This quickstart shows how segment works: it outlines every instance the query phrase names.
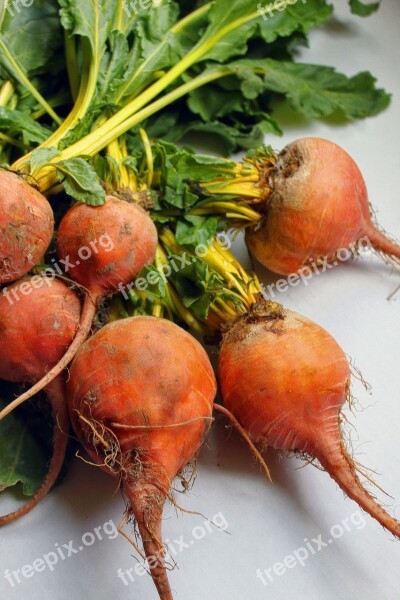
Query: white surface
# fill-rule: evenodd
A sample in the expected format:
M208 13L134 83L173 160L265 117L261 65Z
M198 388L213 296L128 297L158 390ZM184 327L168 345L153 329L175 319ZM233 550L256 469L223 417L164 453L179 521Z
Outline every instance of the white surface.
M275 484L268 485L243 443L234 433L229 436L220 420L198 460L198 476L192 491L177 500L187 508L210 517L221 512L229 526L230 536L216 529L209 533L202 517L177 513L168 505L165 510L164 539L182 539L190 546L175 557L179 568L169 574L176 600L245 600L286 600L293 598L312 600L397 600L399 596L400 545L366 514L363 529L351 524L340 539L308 558L304 567L297 565L264 586L256 576L256 569L268 569L313 538L329 539L331 527L360 511L325 474L312 467L296 470L302 463L294 459L281 459L270 451L267 456ZM280 297L285 306L300 311L328 329L357 364L374 390L370 397L359 384L353 389L364 410L352 417L354 448L362 463L380 472L377 480L396 500L378 495L400 517L400 461L398 457L400 412L399 385L399 355L400 297L390 303L385 299L400 281L400 276L377 260L346 264L313 279L308 287L296 287ZM157 596L150 577L138 576L125 587L116 571L134 566L133 550L123 538L100 541L57 564L52 573L47 569L11 587L4 577L4 569L17 570L72 540L77 548L83 535L111 519L117 524L125 507L113 481L101 472L75 459L66 480L36 510L19 522L0 531L0 598L10 600L110 600L154 600ZM399 42L400 6L397 0L384 0L379 14L363 21L350 15L344 0L336 3L341 21L312 34L311 48L302 52L304 61L334 65L349 74L369 68L378 78L380 84L393 92L392 106L379 117L346 125L334 126L319 122L308 123L289 118L284 124L285 138L267 140L278 148L300 135L316 135L329 138L345 147L361 166L380 222L387 230L400 237L400 173ZM0 513L12 507L9 499L1 498ZM199 537L206 536L190 545L194 535Z

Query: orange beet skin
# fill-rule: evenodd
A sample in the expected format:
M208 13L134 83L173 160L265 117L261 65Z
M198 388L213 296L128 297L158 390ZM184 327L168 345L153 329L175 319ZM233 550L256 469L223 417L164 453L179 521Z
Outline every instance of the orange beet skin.
M0 286L15 281L24 275L41 261L51 241L54 228L54 218L52 209L46 198L17 174L0 169Z
M10 381L30 383L42 378L60 359L69 347L77 331L81 312L81 302L76 293L60 280L37 276L33 278L26 277L4 289L0 294L0 378Z
M125 286L133 281L144 266L152 262L156 251L158 241L156 228L150 217L140 206L108 195L104 205L94 207L78 202L65 214L60 223L58 231L57 250L59 261L68 276L81 285L87 293L83 305L78 332L67 351L53 368L31 388L19 397L18 401L22 403L45 387L67 367L90 332L100 298L124 290Z
M2 290L0 294L0 379L21 383L32 383L44 377L49 370L58 362L70 345L76 334L79 324L81 309L80 298L63 281L37 276L32 278L26 277ZM68 440L69 420L65 395L65 383L63 377L59 376L46 386L46 394L51 407L54 424L53 445L53 453L46 477L33 497L24 505L13 513L0 517L0 526L13 522L33 509L45 496L57 479L63 463ZM2 416L6 416L13 407L15 401L2 410Z
M214 374L208 358L202 346L189 334L171 322L153 317L133 317L109 324L84 343L72 363L67 391L71 419L77 435L94 461L120 480L122 488L130 503L130 511L136 519L153 578L161 600L171 600L172 596L165 569L161 531L162 508L176 474L196 455L210 424L216 385Z
M246 241L249 249L259 262L274 272L285 275L299 271L310 262L326 258L333 259L337 252L355 245L364 238L368 238L371 246L379 253L398 260L400 256L400 246L394 243L373 225L366 185L361 172L354 160L340 146L322 138L303 138L288 145L280 154L270 176L269 184L271 192L266 209L266 216L260 225L246 230Z
M143 267L153 261L157 245L157 231L149 215L139 206L108 195L103 206L91 206L80 203L74 205L66 214L61 221L58 232L57 251L59 258L71 264L68 275L91 292L94 298L116 292L120 283L125 285L133 281Z
M316 324L296 313L283 309L279 304L261 301L246 316L238 319L225 334L220 352L218 370L224 406L238 421L256 444L290 452L304 453L317 460L345 492L381 524L397 536L400 536L400 524L387 513L363 487L357 476L355 464L343 444L340 426L341 409L347 398L350 381L350 369L345 354L332 336Z

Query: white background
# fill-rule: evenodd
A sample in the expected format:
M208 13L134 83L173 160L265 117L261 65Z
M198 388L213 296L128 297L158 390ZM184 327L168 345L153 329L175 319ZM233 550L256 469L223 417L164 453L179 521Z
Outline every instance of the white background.
M210 518L221 512L229 525L230 536L215 529L177 556L178 568L169 574L176 600L287 600L293 597L310 600L397 600L400 596L400 544L367 515L362 530L353 525L342 537L307 560L304 568L299 565L265 585L256 577L256 569L268 569L320 533L326 541L331 528L359 510L326 474L310 466L300 469L300 460L281 458L271 450L266 455L275 484L269 485L236 433L230 435L220 419L198 459L198 476L192 491L177 500L189 510L198 511ZM377 481L394 499L378 494L391 512L400 516L400 461L398 457L400 424L399 363L400 296L390 303L385 298L400 282L400 275L374 258L359 262L347 263L281 295L280 301L326 327L355 361L374 391L370 397L359 384L353 390L364 410L352 416L354 452L363 464L378 471ZM53 573L46 569L12 588L3 575L5 569L15 570L54 550L54 544L73 542L78 547L83 534L111 519L118 524L125 506L112 478L75 458L65 481L28 516L0 531L0 598L10 600L78 600L83 599L154 600L157 596L150 577L135 575L135 582L126 587L117 577L117 568L128 569L136 564L131 546L122 538L100 541L56 565ZM327 137L343 146L357 161L365 177L381 226L400 238L400 122L399 41L400 5L397 0L383 0L380 12L366 20L350 15L345 0L335 1L336 19L321 31L311 33L310 49L302 52L303 61L331 65L350 75L368 68L393 95L391 107L379 117L346 125L303 121L286 110L278 111L286 136L266 140L277 148L303 134ZM192 530L197 526L205 530L203 517L179 513L166 505L163 537L173 540L183 535L186 544L193 540ZM12 508L15 501L4 493L0 503L1 514ZM265 281L274 281L265 273L260 273Z

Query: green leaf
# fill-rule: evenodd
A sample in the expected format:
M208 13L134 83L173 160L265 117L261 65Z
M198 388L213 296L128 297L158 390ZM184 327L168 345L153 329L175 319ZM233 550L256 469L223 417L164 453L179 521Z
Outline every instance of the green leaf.
M194 316L198 319L203 320L207 319L210 307L212 303L212 297L209 293L205 293L199 297L191 299L186 297L184 300L184 304L186 308L190 308Z
M110 162L111 157L107 156L97 155L92 159L92 164L95 171L98 177L102 181L110 181L112 174L112 170Z
M331 16L333 12L333 6L328 4L325 0L309 0L305 1L299 0L293 5L287 5L282 11L273 10L272 15L267 11L265 11L259 21L259 31L262 38L269 43L275 42L280 37L287 37L296 32L307 34L315 27L323 25ZM270 6L272 3L265 1L264 7Z
M0 422L0 492L21 483L24 495L28 496L32 496L36 491L42 482L45 476L47 468L47 456L42 446L33 435L26 421L16 416L14 411L4 420ZM0 409L4 408L6 404L5 400L0 400Z
M174 153L174 149L172 149L172 157L169 154L170 148L163 143L154 145L153 149L155 168L160 171L160 188L162 192L163 199L167 205L180 209L190 207L196 200L196 196L191 192L190 188L176 168L172 160Z
M215 121L208 123L195 122L185 128L185 134L190 133L198 133L215 136L221 140L224 145L228 155L240 150L246 150L257 147L263 143L266 134L282 135L282 133L276 121L268 115L264 114L258 122L252 119L248 123L240 121L240 115L235 119L229 123Z
M138 15L133 30L135 42L130 51L130 59L119 61L126 71L112 83L112 97L119 101L135 92L144 85L152 82L154 72L172 67L182 58L183 52L176 34L171 29L176 22L179 12L177 5L169 2L151 10L145 11Z
M188 100L188 106L193 113L199 115L204 122L211 122L217 119L222 118L234 112L241 112L243 104L243 93L240 91L233 91L223 90L215 86L206 86L190 93Z
M41 143L45 141L52 133L50 129L42 125L33 119L28 113L17 110L10 110L9 108L0 106L0 130L6 132L10 130L22 135L23 141L27 143L32 142Z
M256 111L246 110L243 105L243 113L238 113L225 120L214 120L210 122L206 122L194 119L190 112L186 114L186 118L179 122L182 114L173 116L172 112L167 120L165 113L148 122L146 129L150 131L156 130L163 139L175 143L179 142L189 134L201 134L208 142L211 137L215 141L220 141L223 147L221 151L225 154L230 155L239 150L248 150L259 146L263 143L266 134L282 135L282 131L275 119L260 110ZM170 122L171 126L167 127Z
M84 137L89 131L98 112L98 105L104 94L106 84L115 74L112 56L106 56L107 47L107 41L109 41L112 53L115 49L115 59L119 58L119 53L121 49L120 39L112 32L115 16L122 7L119 0L86 0L82 2L78 0L58 0L61 7L60 14L61 22L71 39L77 38L76 46L80 52L76 52L79 60L79 53L82 61L80 77L86 84L85 96L78 101L79 118L74 121L75 126L70 129L69 134L62 139L61 149ZM82 112L82 105L86 107Z
M175 288L185 307L190 309L196 318L206 319L212 300L212 293L207 292L207 281L209 277L208 269L206 264L199 261L194 261L190 268L186 267L184 272L180 272L176 275L171 275L171 279Z
M59 150L55 148L51 147L46 147L42 148L38 148L33 151L30 157L30 169L32 173L36 172L42 167L50 162L53 158L59 154Z
M337 111L349 119L362 118L378 114L387 107L390 102L390 95L375 86L376 80L369 72L360 73L350 78L337 72L333 67L267 60L263 61L264 83L266 89L285 95L293 109L311 118L327 117ZM255 64L255 68L260 69Z
M212 180L217 176L231 176L237 165L235 161L211 155L197 154L192 150L188 148L180 148L175 145L164 140L160 140L152 144L153 157L154 156L156 169L162 169L172 165L179 174L183 180L201 179L203 181L208 181ZM139 151L135 158L136 164L142 162L144 158L143 147L139 145Z
M226 0L216 0L208 14L209 20L209 25L202 38L200 43L208 43L209 49L202 58L202 60L212 60L223 62L234 56L244 55L248 48L247 43L257 29L260 16L257 12L256 3L252 0L245 0L241 2L230 2ZM224 35L223 38L216 41L220 34L226 28L230 28L231 32ZM233 27L234 22L238 24L241 20L241 26Z
M143 268L139 275L137 279L143 277L147 280L146 295L147 295L157 300L166 300L167 284L164 278L158 269L154 265L150 265ZM148 278L149 274L152 274L149 280Z
M216 177L231 177L236 166L236 162L217 157L197 154L183 150L176 152L175 156L171 159L176 169L184 180L195 180L205 182L213 180Z
M221 277L210 269L208 265L199 258L189 254L183 248L179 250L179 254L189 259L190 264L185 264L185 266L177 271L172 267L170 279L185 307L190 309L193 315L197 318L202 320L207 318L210 306L214 300L216 295L220 296L224 287L224 283ZM169 256L169 260L179 264L179 260L175 257L178 256L172 252ZM166 250L168 254L167 246Z
M387 107L390 101L390 95L383 90L376 87L374 77L368 72L362 72L350 78L343 74L337 72L334 68L316 65L278 61L271 59L243 59L222 67L210 66L207 72L214 70L233 74L239 81L239 87L245 86L246 94L256 96L266 92L273 92L285 95L294 111L304 114L310 118L326 117L336 112L342 113L346 118L353 119L376 115ZM190 105L194 111L197 105L202 103L201 96L194 95Z
M380 2L368 3L366 4L360 0L349 0L350 5L352 13L358 16L365 17L369 16L375 12L380 9Z
M252 38L260 36L266 43L271 43L281 37L287 37L296 32L308 33L314 27L325 23L330 17L332 13L332 7L323 0L309 0L305 3L299 1L294 5L288 6L282 11L273 10L271 14L262 13L262 7L271 6L271 2L259 3L252 0L242 0L236 3L229 0L216 0L209 12L209 24L202 41L212 41L218 37L223 30L231 28L231 32L215 43L203 59L210 59L222 62L232 57L245 54L248 48L248 41ZM233 23L240 24L240 27L232 27Z
M105 103L97 104L95 100L94 100L86 114L68 134L64 136L59 145L61 151L83 138L88 134L89 134L95 122L102 113L105 108Z
M101 65L98 76L98 96L97 101L103 100L109 92L109 87L114 91L117 82L122 79L127 66L130 62L129 49L129 45L126 36L122 33L118 31L113 31L110 36L109 43L110 47L110 51L105 53L102 58Z
M262 144L266 134L282 134L278 122L269 114L272 99L278 94L286 97L294 110L311 118L322 118L339 112L348 119L361 118L376 115L387 107L391 96L376 86L376 81L370 73L364 72L350 78L329 67L269 59L242 59L223 66L209 64L205 73L219 72L227 74L215 84L206 86L190 93L188 101L179 103L178 112L165 112L155 116L144 125L152 135L177 143L190 132L212 134L221 138L229 154L242 147L247 150ZM170 161L174 170L182 179L182 172L175 160ZM170 179L171 189L177 192L176 179ZM197 113L201 120L192 117Z
M7 70L9 79L22 85L36 100L40 105L52 118L57 124L61 124L61 120L38 90L31 78L31 73L40 71L42 67L47 66L47 73L55 50L60 44L62 37L55 3L51 0L37 0L29 7L21 7L19 2L12 2L8 0L0 0L0 63Z
M203 244L208 245L210 241L217 231L218 219L214 217L186 216L184 220L182 220L177 223L175 236L178 243L182 245L197 247Z
M57 0L61 7L60 12L61 22L64 28L72 35L80 36L86 38L91 46L92 56L94 61L99 63L102 55L105 50L105 46L113 16L116 10L116 5L115 0L86 0L83 2L79 0Z
M34 0L29 7L23 7L20 2L7 0L0 0L0 61L15 78L22 83L21 79L13 65L16 63L21 71L26 75L35 70L45 65L62 39L56 3L52 0Z
M93 206L102 205L105 201L105 192L99 181L98 177L94 168L87 161L80 157L61 161L52 164L57 170L58 179L63 183L66 193L76 200Z

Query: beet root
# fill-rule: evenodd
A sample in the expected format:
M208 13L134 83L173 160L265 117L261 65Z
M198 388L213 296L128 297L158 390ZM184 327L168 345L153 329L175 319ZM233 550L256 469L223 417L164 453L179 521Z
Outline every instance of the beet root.
M277 303L259 301L247 315L236 320L224 336L220 352L218 370L223 400L225 408L233 414L255 443L280 450L302 454L317 460L348 496L393 534L400 537L400 524L386 512L364 488L357 475L357 466L345 448L341 432L341 410L348 397L350 378L350 369L346 356L335 340L323 329L299 314L284 309Z
M171 322L153 317L133 317L110 323L86 341L72 362L67 390L70 415L76 434L95 463L120 480L121 487L129 502L129 514L133 514L137 522L153 579L162 600L172 600L172 595L166 573L161 532L161 518L165 499L171 496L172 481L185 465L195 457L212 420L212 408L216 390L214 373L204 349L193 337Z
M94 299L117 292L121 284L126 285L133 281L143 267L153 261L158 241L156 228L148 213L138 205L107 195L105 205L95 207L80 203L73 206L62 219L58 230L57 249L58 258L67 265L71 265L67 275L89 290Z
M54 217L52 209L48 201L41 193L31 186L18 174L0 169L0 285L10 283L19 279L41 261L52 239L54 227Z
M18 383L34 382L42 378L44 374L52 369L69 346L77 331L81 313L81 302L77 294L62 281L36 275L34 278L26 277L2 290L0 294L0 378Z
M5 288L0 295L0 378L19 383L31 383L39 379L58 362L72 342L78 328L81 306L79 297L62 281L37 276L33 278L27 277ZM51 406L54 424L53 445L53 453L47 476L33 497L18 510L0 518L0 525L8 524L29 512L41 501L53 485L57 478L63 463L68 439L69 422L65 394L65 383L62 377L58 377L46 387L46 394ZM18 403L13 401L1 412L1 418L5 417Z
M46 386L67 367L90 332L97 309L97 304L101 297L121 291L134 280L142 268L153 261L157 245L157 231L149 215L139 206L108 195L103 206L91 206L81 203L76 204L66 213L61 221L58 231L57 251L60 263L64 265L68 276L85 288L87 292L83 305L79 328L76 336L62 358L44 377L17 399L20 405Z
M400 260L400 246L391 240L373 224L366 185L360 170L352 158L339 146L327 140L318 138L303 138L288 145L279 155L274 168L270 170L268 183L271 190L265 210L265 216L260 225L246 230L246 242L251 253L258 261L273 272L285 275L297 272L313 262L317 263L325 258L332 262L340 250L349 249L355 254L360 246L371 246L379 254L398 264Z

